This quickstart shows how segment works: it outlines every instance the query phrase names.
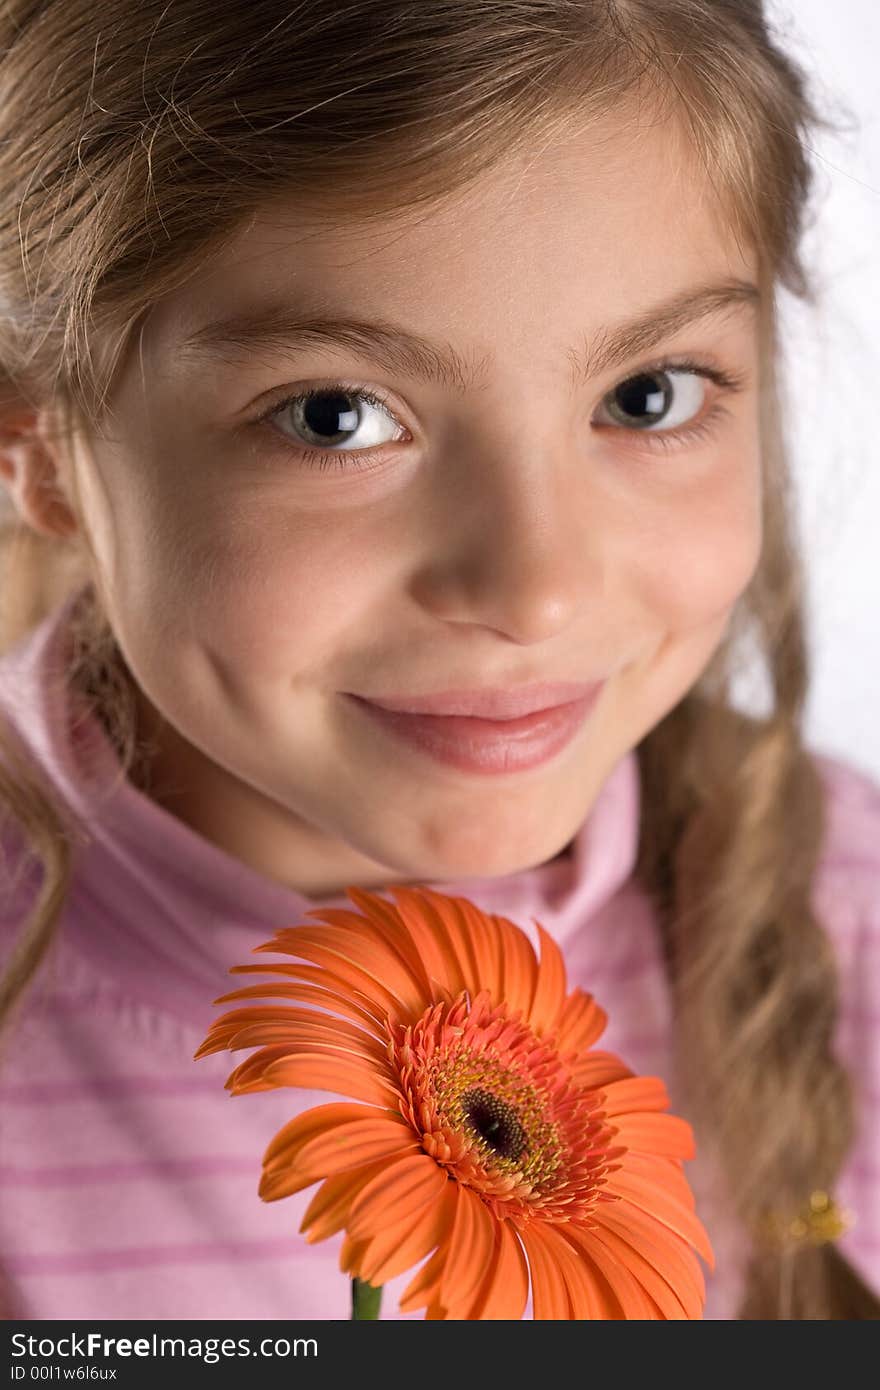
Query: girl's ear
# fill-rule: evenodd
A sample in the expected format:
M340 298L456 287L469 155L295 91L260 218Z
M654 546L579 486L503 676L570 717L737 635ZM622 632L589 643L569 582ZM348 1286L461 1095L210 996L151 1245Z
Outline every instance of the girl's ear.
M0 409L0 480L8 492L19 515L33 530L49 536L68 538L78 530L78 523L61 480L59 446L50 440L44 413L23 402L13 403L6 402Z

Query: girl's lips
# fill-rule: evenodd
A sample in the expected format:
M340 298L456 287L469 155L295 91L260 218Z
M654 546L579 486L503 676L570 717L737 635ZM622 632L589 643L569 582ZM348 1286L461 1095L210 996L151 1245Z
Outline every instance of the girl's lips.
M466 771L494 774L522 771L544 764L570 742L594 707L604 686L603 682L581 699L514 719L497 720L460 716L413 714L387 710L357 696L346 696L379 726L402 741L437 760Z
M490 721L509 721L542 712L563 704L570 704L590 696L607 678L602 677L589 682L559 681L534 683L517 686L450 690L424 695L390 695L358 696L373 705L391 711L409 714L464 717Z

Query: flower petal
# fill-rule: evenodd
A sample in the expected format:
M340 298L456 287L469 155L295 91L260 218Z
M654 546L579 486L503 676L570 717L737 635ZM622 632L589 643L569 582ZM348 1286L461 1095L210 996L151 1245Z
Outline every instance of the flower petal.
M258 1190L259 1197L267 1203L282 1199L298 1192L318 1180L315 1175L304 1176L296 1167L261 1174Z
M291 1118L273 1137L263 1154L263 1163L265 1167L284 1150L293 1161L298 1150L316 1136L338 1125L357 1120L373 1121L390 1119L393 1112L368 1105L340 1102L331 1102L307 1110Z
M449 1221L445 1214L445 1206L435 1205L428 1208L404 1231L398 1228L397 1238L399 1242L383 1259L377 1241L370 1247L370 1258L379 1261L374 1267L374 1280L383 1284L417 1264L442 1241L448 1237ZM384 1236L382 1243L386 1243Z
M383 1043L356 1026L339 1019L323 1017L315 1011L288 1009L286 1016L260 1019L256 1016L261 1010L255 1009L253 1022L228 1021L225 1015L213 1025L207 1041L211 1046L203 1045L199 1052L205 1053L227 1048L234 1050L252 1046L287 1044L292 1051L302 1045L330 1046L341 1052L346 1051L371 1059L382 1065L387 1057L387 1043Z
M359 1277L357 1273L366 1243L362 1241L355 1241L350 1237L346 1235L340 1248L339 1265L340 1271L352 1277Z
M533 996L526 1021L540 1038L556 1027L565 1000L566 976L562 954L556 942L536 919L531 918L538 932L541 949L541 954Z
M520 1320L527 1302L529 1288L529 1276L526 1256L513 1223L507 1219L495 1222L495 1249L491 1263L472 1308L472 1317L481 1320Z
M467 899L458 897L456 902L464 924L474 963L474 977L470 987L473 994L486 990L495 1006L503 1001L503 956L500 934L492 918Z
M269 973L284 976L299 983L307 982L309 986L329 991L353 1001L369 1015L378 1026L383 1026L388 1007L384 1000L378 999L358 988L346 977L324 966L307 965L304 961L293 964L272 963L268 964L241 965L229 967L229 974Z
M627 1201L615 1203L599 1203L595 1211L595 1223L602 1231L611 1230L628 1242L649 1260L679 1297L690 1316L702 1316L691 1311L694 1306L703 1307L706 1294L705 1281L701 1266L691 1247L679 1236Z
M620 1228L605 1224L605 1210L589 1234L593 1242L597 1240L616 1255L638 1280L666 1318L673 1319L690 1318L703 1318L703 1298L696 1290L691 1270L680 1280L673 1271L673 1261L664 1258L662 1245L652 1245L633 1232L620 1232ZM697 1268L695 1255L688 1251L692 1264ZM672 1241L678 1238L669 1233Z
M402 1010L419 1015L430 1001L426 996L420 978L414 974L393 948L375 934L364 930L365 923L361 922L359 930L331 925L305 925L283 930L266 949L279 950L283 945L291 953L345 974L351 973L354 983L369 994L387 998L389 1009L398 1014Z
M448 1254L448 1242L441 1244L417 1273L399 1300L399 1310L404 1313L414 1311L436 1299L437 1294Z
M465 987L457 958L443 930L438 929L436 912L426 913L423 903L423 895L402 885L395 885L389 889L396 899L398 911L424 962L426 973L432 988L433 997L437 999L437 988L453 997Z
M443 1240L447 1240L451 1224L451 1212L445 1199L448 1180L444 1172L425 1155L421 1155L393 1165L385 1178L389 1201L385 1208L384 1221L377 1222L376 1200L371 1201L368 1213L353 1210L353 1216L358 1222L357 1228L350 1224L349 1229L354 1239L363 1238L366 1243L361 1262L364 1277L374 1284L381 1284L417 1264Z
M554 1228L557 1236L561 1237L582 1269L583 1281L577 1284L573 1278L569 1278L569 1286L575 1317L579 1320L623 1320L625 1315L618 1298L601 1269L596 1264L583 1244L573 1238L574 1222Z
M238 1089L264 1089L268 1087L289 1086L328 1091L345 1095L373 1104L394 1109L400 1104L400 1097L389 1081L374 1068L355 1058L315 1050L292 1056L285 1056L269 1063L263 1074L262 1085Z
M630 1113L617 1116L613 1122L616 1130L615 1142L624 1144L630 1149L653 1155L659 1155L684 1160L694 1158L695 1148L692 1128L687 1121L675 1115L647 1113L641 1114Z
M454 1319L470 1319L494 1251L496 1218L477 1194L469 1188L457 1185L458 1200L454 1223L449 1242L450 1248L439 1292L439 1300L448 1309L447 1316Z
M378 1113L369 1107L343 1103L332 1103L310 1109L295 1117L278 1132L266 1149L263 1160L264 1167L259 1186L259 1196L267 1202L291 1194L310 1184L314 1178L304 1182L299 1181L299 1171L293 1165L299 1153L309 1142L362 1113L368 1118ZM288 1161L282 1171L273 1168L273 1162L281 1151L288 1155Z
M341 1230L345 1227L352 1202L365 1185L375 1176L386 1170L386 1161L382 1159L375 1163L366 1165L356 1170L336 1174L326 1179L314 1194L306 1210L299 1228L308 1243L315 1243L325 1239Z
M425 1320L445 1320L449 1318L450 1314L448 1309L435 1298L428 1306L425 1313Z
M609 1227L597 1224L590 1232L591 1243L594 1248L597 1242L610 1252L633 1276L656 1305L662 1317L667 1320L702 1319L702 1301L694 1302L685 1291L683 1297L660 1273L655 1265L629 1238L620 1235Z
M606 1277L582 1247L571 1241L566 1234L571 1231L571 1224L543 1227L550 1255L559 1266L566 1283L572 1311L571 1316L577 1320L620 1320L622 1311L619 1301Z
M400 1008L400 1002L394 994L371 975L343 957L324 948L308 944L304 939L297 944L303 947L302 952L278 939L254 950L270 950L293 955L302 955L303 964L291 967L291 973L298 978L355 993L377 1009L384 1018L386 1011L396 1015ZM312 962L311 967L305 962Z
M366 1119L337 1125L313 1137L293 1151L282 1149L264 1167L264 1172L269 1175L282 1171L294 1162L304 1187L323 1177L342 1172L382 1158L389 1162L409 1151L418 1151L418 1143L408 1125L391 1121Z
M465 989L472 990L475 973L475 965L467 933L456 907L454 898L424 890L411 890L419 900L419 910L427 922L447 961L447 975L454 995Z
M231 991L211 1002L218 1004L236 999L277 997L294 999L299 1002L317 1005L322 1012L318 1015L339 1014L355 1022L362 1023L374 1034L382 1027L382 1019L355 1002L350 991L343 994L333 990L300 983L271 982L258 984Z
M562 1008L558 1024L557 1037L557 1047L562 1055L570 1051L584 1052L591 1048L607 1027L607 1014L595 1001L592 996L576 987L568 996Z
M492 914L501 937L503 957L503 996L511 1015L518 1013L525 1017L531 1006L536 985L538 965L534 950L525 932L502 915Z
M648 1076L634 1076L602 1084L606 1098L602 1109L607 1117L637 1112L665 1111L670 1103L665 1084L660 1078Z
M554 1259L549 1248L546 1233L547 1228L538 1220L526 1222L520 1232L528 1260L531 1278L533 1313L534 1320L569 1320L572 1316L572 1309L567 1286L560 1261Z
M693 1192L684 1174L682 1162L677 1159L644 1154L630 1149L626 1157L626 1171L642 1178L650 1183L658 1182L676 1199L691 1210L695 1210L695 1200Z
M401 1312L413 1311L435 1299L443 1274L449 1250L449 1240L447 1235L438 1245L437 1249L416 1274L399 1299L399 1308ZM443 1214L446 1227L450 1233L457 1206L458 1184L449 1182L441 1200L445 1210Z
M226 1080L225 1086L233 1095L241 1093L270 1089L272 1084L264 1080L264 1072L273 1062L290 1056L290 1049L286 1044L262 1048L238 1065Z
M594 1238L594 1231L570 1224L564 1228L564 1236L598 1268L618 1302L624 1319L657 1320L659 1309L628 1267L602 1243Z
M426 1004L431 1000L430 979L423 956L395 902L391 902L374 892L356 887L348 887L346 891L350 899L370 921L374 933L379 932L390 948L395 951L418 982ZM345 914L329 908L320 913L326 920L335 921L343 916L352 917L357 931L363 932L364 922L354 914Z
M628 1171L625 1166L607 1174L605 1189L626 1199L675 1232L696 1249L706 1261L710 1268L714 1268L714 1255L705 1230L694 1211L677 1200L663 1185L661 1180L650 1182Z
M426 1205L436 1205L445 1193L445 1186L449 1180L445 1171L419 1148L416 1153L403 1156L385 1168L383 1175L375 1180L362 1191L352 1209L348 1228L354 1239L368 1238L402 1218L408 1219Z
M603 1088L612 1081L631 1077L633 1073L616 1054L600 1050L594 1050L579 1058L570 1064L570 1074L577 1083L587 1089Z

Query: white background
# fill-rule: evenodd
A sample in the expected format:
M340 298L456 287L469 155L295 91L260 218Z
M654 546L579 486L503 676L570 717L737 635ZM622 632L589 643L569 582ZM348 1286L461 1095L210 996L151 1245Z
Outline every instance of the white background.
M767 0L766 13L784 48L806 68L814 97L825 114L851 127L841 134L818 133L814 140L815 187L811 219L803 244L805 264L818 290L817 309L809 309L787 293L780 297L788 435L809 588L808 622L813 658L813 687L807 709L806 732L811 746L854 763L880 781L880 361L880 4L871 0Z

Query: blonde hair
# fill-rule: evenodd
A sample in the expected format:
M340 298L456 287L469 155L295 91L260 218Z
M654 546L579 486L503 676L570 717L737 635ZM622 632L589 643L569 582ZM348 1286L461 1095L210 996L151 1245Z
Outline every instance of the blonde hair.
M220 9L203 1L7 0L0 13L3 140L0 149L0 389L96 427L150 304L183 282L261 203L297 192L330 222L418 206L470 181L500 158L638 98L680 120L723 214L741 244L756 248L763 290L779 285L811 297L797 250L811 183L807 139L822 124L797 65L773 42L757 0L438 0L422 7L393 0L353 0L344 7L308 0L293 8L263 0ZM724 639L699 681L637 747L643 789L637 878L657 910L675 1004L677 1061L699 1143L714 1152L736 1218L754 1235L767 1209L796 1210L816 1187L832 1190L854 1134L852 1083L831 1051L839 991L831 944L810 903L825 823L823 786L801 730L809 672L801 563L797 550L775 380L776 326L769 292L762 320L763 553ZM137 758L129 683L108 624L84 533L56 541L8 520L2 528L2 649L24 635L75 586L91 578L79 622L69 689L102 719L127 775ZM0 798L43 876L0 986L0 1021L11 1018L53 941L82 836L7 728L0 727ZM880 1304L832 1244L780 1253L754 1239L741 1318L876 1318ZM744 642L752 642L767 670L770 711L748 718L733 707L729 685Z

